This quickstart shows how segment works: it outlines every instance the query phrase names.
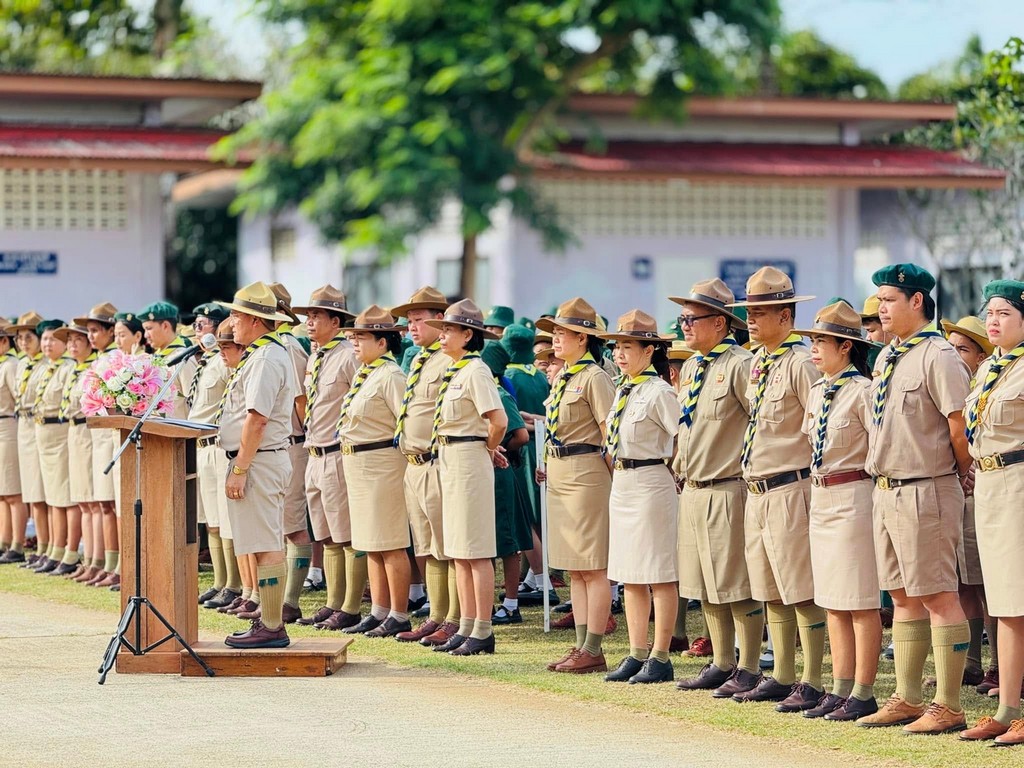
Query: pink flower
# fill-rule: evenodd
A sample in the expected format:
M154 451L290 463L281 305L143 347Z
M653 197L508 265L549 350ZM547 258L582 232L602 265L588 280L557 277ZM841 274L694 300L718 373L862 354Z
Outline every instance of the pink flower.
M143 382L139 380L132 380L126 385L126 389L132 394L136 396L142 396L145 392L146 388Z
M116 376L116 372L112 367L104 370L101 375L104 382L108 382Z
M99 414L104 407L103 401L93 392L85 392L82 396L81 401L82 411L88 416L93 416Z
M146 411L148 407L148 402L144 400L139 400L132 409L132 416L142 416Z
M105 392L100 396L100 400L104 408L109 409L113 408L115 405L115 398L113 394Z

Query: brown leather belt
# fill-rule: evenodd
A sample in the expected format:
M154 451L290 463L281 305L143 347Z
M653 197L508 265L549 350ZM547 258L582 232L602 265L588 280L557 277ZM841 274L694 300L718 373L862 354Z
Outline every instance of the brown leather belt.
M990 455L979 458L977 462L978 471L985 472L993 471L1024 462L1024 450L1015 450L1013 451Z
M357 445L347 444L341 446L341 451L343 455L350 455L363 452L379 450L387 448L394 448L394 443L393 439L388 439L369 443Z
M816 487L830 487L872 478L869 474L862 470L851 471L821 475L811 474L811 484Z
M706 489L742 480L738 477L716 479L704 481L686 480L684 484L687 488L694 489Z
M323 457L340 451L342 449L340 442L332 445L324 447L307 447L308 452L311 457Z
M766 478L746 481L749 492L756 495L762 495L776 488L791 484L810 477L810 469L801 469L801 470L782 473Z

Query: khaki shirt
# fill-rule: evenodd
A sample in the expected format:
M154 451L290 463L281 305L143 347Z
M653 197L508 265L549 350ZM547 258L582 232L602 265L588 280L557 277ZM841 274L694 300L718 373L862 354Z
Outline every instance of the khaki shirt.
M200 378L197 386L193 403L188 416L188 420L202 423L211 423L219 407L223 394L231 373L219 354L215 354L208 361L199 374Z
M738 477L742 476L741 455L744 434L748 423L750 403L746 393L750 372L752 353L740 346L735 344L710 363L706 372L690 427L680 424L678 442L678 474L694 481L705 481ZM680 375L681 387L678 395L680 412L687 399L690 385L697 368L696 356L684 362Z
M568 381L560 403L557 430L557 437L563 445L581 444L602 445L601 427L614 403L615 395L615 388L611 378L601 366L592 364L587 366Z
M406 454L423 454L429 452L433 422L437 396L445 372L453 360L438 349L424 364L407 410L407 414L400 443L400 450Z
M809 468L811 456L809 445L802 431L811 385L821 376L810 359L809 351L804 346L795 346L777 360L770 371L763 403L759 411L749 464L745 476L748 480L770 477L781 473ZM747 397L753 403L757 382L756 371L764 359L761 350L753 355L747 389ZM739 446L742 452L742 438Z
M342 341L339 345L326 352L323 358L318 379L318 393L312 409L307 435L307 445L318 447L327 447L337 443L337 425L344 396L348 392L360 366L352 347L348 341ZM309 356L307 363L307 395L313 367L318 353Z
M441 411L440 435L449 436L474 436L486 438L488 433L488 422L483 415L495 410L504 411L495 381L487 365L481 359L474 359L454 375L445 393Z
M819 475L856 471L864 469L868 451L868 432L872 419L871 382L864 377L856 376L846 381L835 394L830 408L826 429L821 466L813 471ZM821 377L811 388L803 430L807 436L813 453L814 442L827 379Z
M41 357L35 364L26 383L24 391L20 396L18 408L24 415L29 415L32 409L40 378L47 367L47 361L46 357ZM22 377L31 360L27 357L21 357L18 362L16 372L15 393L17 394L20 390Z
M69 359L60 359L52 364L57 368L43 390L42 399L38 407L34 409L33 415L38 418L52 418L58 416L63 396L64 386L68 377L74 368L74 361ZM48 360L44 358L39 365L45 372ZM37 381L36 393L42 384L42 374ZM34 395L31 402L34 403L38 395Z
M950 438L948 416L963 409L969 387L969 375L961 359L949 342L942 338L932 336L904 354L896 364L889 386L881 427L876 429L872 423L866 469L871 475L905 479L946 476L956 471L956 463ZM872 404L890 347L900 344L895 339L890 346L882 350L877 359L872 386Z
M970 453L976 459L994 454L1017 450L1024 446L1024 366L1019 359L1006 368L989 394L985 409L979 416L979 423ZM991 363L990 359L982 363L975 377L977 384L967 398L967 406L977 401Z
M309 356L298 340L289 333L281 335L292 362L294 371L297 396L301 396L305 391L305 375ZM292 410L291 436L299 436L304 434L303 418L296 411L294 406Z
M406 378L398 364L388 362L371 372L350 403L345 419L339 431L340 440L347 445L357 445L393 439L397 419L405 389Z
M12 356L0 357L0 417L9 417L15 414L18 392L18 367L19 360Z
M89 368L84 369L76 374L75 369L78 365L77 361L73 361L65 381L65 385L73 379L71 386L69 401L70 404L66 416L68 420L79 418L83 416L81 401L84 390L83 385Z
M635 460L654 459L668 459L672 457L679 423L679 406L675 392L669 384L659 377L652 376L634 388L630 393L620 421L618 458ZM609 429L613 418L615 403L606 418Z
M288 352L280 345L272 342L263 345L254 351L240 370L228 397L220 422L220 445L226 451L240 450L243 424L249 411L254 411L269 419L258 449L278 449L286 447L291 433L291 414L298 391L296 385L294 371Z

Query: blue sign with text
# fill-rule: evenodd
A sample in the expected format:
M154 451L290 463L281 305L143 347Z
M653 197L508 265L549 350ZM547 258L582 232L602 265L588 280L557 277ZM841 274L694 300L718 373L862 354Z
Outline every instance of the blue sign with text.
M790 260L750 259L726 259L719 262L719 275L733 293L737 300L742 300L746 294L746 280L755 272L765 266L771 266L785 273L795 284L796 270L796 263Z
M58 270L58 253L43 251L9 251L0 253L0 275L56 275Z

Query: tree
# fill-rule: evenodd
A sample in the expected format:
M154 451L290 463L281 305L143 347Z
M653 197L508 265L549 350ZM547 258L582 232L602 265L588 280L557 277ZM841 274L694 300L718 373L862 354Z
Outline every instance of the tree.
M969 97L971 88L980 78L984 70L986 56L979 35L971 35L961 55L955 59L943 63L925 72L912 76L899 85L897 92L897 99L913 101L934 101L952 103Z
M889 98L888 88L876 73L860 66L852 56L825 43L813 31L805 30L787 34L783 37L774 54L774 65L779 94L785 96L813 96L839 98L864 98L884 100Z
M530 184L529 157L552 150L558 138L554 117L573 91L596 82L641 84L650 101L679 108L687 77L696 78L711 61L697 37L697 23L712 17L743 31L753 45L775 38L779 14L776 0L337 0L264 0L261 10L272 23L302 25L306 38L294 52L292 81L265 97L266 115L244 127L222 150L227 158L247 146L258 149L257 160L244 176L236 210L263 213L298 205L328 240L341 240L349 249L372 248L386 260L404 251L409 237L437 222L443 202L452 198L460 204L463 245L461 293L472 295L477 236L488 228L494 208L506 203L557 249L571 237L551 208L539 199Z

